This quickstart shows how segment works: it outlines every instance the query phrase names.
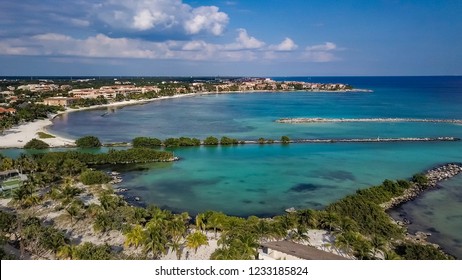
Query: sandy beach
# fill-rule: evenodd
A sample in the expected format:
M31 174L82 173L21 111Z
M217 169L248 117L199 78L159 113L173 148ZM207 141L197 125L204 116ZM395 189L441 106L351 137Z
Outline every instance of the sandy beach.
M52 120L48 119L44 120L36 120L36 121L16 126L5 131L0 136L0 148L22 148L29 141L34 138L39 139L37 132L44 132L50 134L46 128L52 125ZM189 94L185 94L140 100L133 100L117 102L108 104L85 107L75 109L69 108L64 111L57 113L53 118L59 115L78 111L96 109L110 107L120 107L140 104L162 100L184 97L201 95L209 93L191 93ZM74 146L76 142L72 139L69 139L52 134L56 138L50 138L40 139L50 145L50 147L61 147Z
M5 131L3 135L0 136L0 148L22 148L26 143L34 138L39 139L39 136L36 134L39 132L46 132L46 127L52 125L52 120L46 119L44 120L39 120L25 124L14 127ZM64 137L55 136L55 138L40 139L45 142L51 146L49 147L56 147L71 146L75 145L74 140L63 138Z

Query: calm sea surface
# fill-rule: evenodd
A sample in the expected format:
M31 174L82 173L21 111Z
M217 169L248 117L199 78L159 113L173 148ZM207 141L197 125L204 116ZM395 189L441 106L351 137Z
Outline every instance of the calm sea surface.
M425 118L462 119L462 77L344 77L304 78L283 77L275 80L293 80L348 83L357 88L372 89L373 93L313 93L307 92L222 94L158 101L145 104L120 108L76 112L58 117L49 131L65 137L76 138L86 135L96 135L103 141L129 141L136 136L150 136L162 139L183 136L200 138L228 136L244 140L255 140L259 138L278 139L284 134L292 138L361 138L462 136L462 125L438 123L334 123L312 124L282 124L273 122L278 118L293 117L354 118ZM153 203L177 211L188 211L192 214L210 209L241 216L253 215L268 216L283 213L287 207L305 207L320 208L358 189L381 183L385 179L408 178L414 174L444 163L462 161L462 142L421 143L362 143L243 145L231 147L199 147L174 149L175 155L182 159L177 162L144 165L125 173L123 187L130 188L130 195L139 195L146 203ZM450 252L462 259L462 201L462 182L459 177L442 183L442 190L427 193L414 202L405 205L405 212L419 229L434 229L432 238L436 239Z

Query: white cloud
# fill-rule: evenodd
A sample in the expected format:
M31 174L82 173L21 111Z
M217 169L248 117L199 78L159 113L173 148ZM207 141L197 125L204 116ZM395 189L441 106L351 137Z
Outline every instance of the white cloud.
M216 36L221 35L224 31L227 24L229 20L228 15L224 13L219 11L218 7L212 6L205 6L193 9L191 15L190 19L185 22L184 25L185 30L190 34L196 34L202 31L202 30L206 30Z
M217 36L223 33L229 21L229 17L226 13L219 11L219 8L215 6L201 6L194 8L180 0L134 0L130 1L122 0L105 0L102 5L97 6L95 14L101 20L109 27L118 31L119 29L137 32L141 32L150 31L154 32L171 31L181 32L185 34L192 35L204 32L212 34Z
M254 37L248 35L247 31L244 29L238 29L238 36L235 43L227 44L225 47L226 50L235 50L254 49L258 49L262 48L265 44L264 42L259 40Z
M249 35L246 30L240 29L234 43L225 44L213 44L203 40L181 41L170 40L162 42L153 42L139 39L127 38L112 38L103 34L99 34L82 39L56 33L48 33L0 41L0 55L21 55L61 57L94 58L129 58L161 60L165 59L203 61L249 61L258 59L262 61L296 61L327 62L337 60L334 53L338 48L332 43L307 47L302 51L294 51L297 46L290 38L285 38L280 44L267 46L265 42L259 40Z
M293 40L287 37L279 44L277 45L272 45L269 47L271 50L278 51L292 51L297 49L298 47Z
M312 51L316 52L317 51L331 51L336 49L337 47L334 43L328 42L327 42L326 43L319 45L310 46L306 47L306 51Z
M306 47L304 53L303 51L302 57L304 60L314 62L329 62L333 61L338 60L334 53L335 52L339 50L341 50L334 43L330 42L326 42L323 44L310 46Z

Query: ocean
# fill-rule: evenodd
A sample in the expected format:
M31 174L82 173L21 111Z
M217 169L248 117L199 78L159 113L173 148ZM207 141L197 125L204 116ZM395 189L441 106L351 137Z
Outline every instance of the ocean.
M277 139L284 135L292 139L388 138L409 137L438 137L449 136L462 138L462 125L446 123L340 123L284 124L274 122L280 118L307 117L338 118L399 118L462 119L462 77L277 77L273 79L349 84L356 88L369 89L374 92L291 92L215 94L151 102L141 105L76 112L57 117L49 131L64 137L77 138L86 135L95 135L105 142L129 141L138 136L156 137L160 139L183 136L200 138L228 136L242 140ZM119 186L129 189L128 195L138 196L146 203L152 203L176 211L187 211L193 214L208 210L222 211L231 215L245 216L254 215L265 217L280 214L288 207L321 209L330 203L360 189L379 184L386 179L402 179L444 163L462 161L462 142L336 143L241 145L229 147L206 147L176 148L171 150L182 160L172 163L160 163L122 167L124 182ZM404 213L414 223L410 230L432 231L432 240L436 240L449 252L462 259L462 216L454 212L461 212L462 180L458 177L441 183L441 190L429 192L392 213L396 217Z

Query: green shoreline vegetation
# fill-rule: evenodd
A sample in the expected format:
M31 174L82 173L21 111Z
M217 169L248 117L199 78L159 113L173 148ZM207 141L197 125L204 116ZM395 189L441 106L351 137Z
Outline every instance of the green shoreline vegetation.
M329 205L322 210L304 209L296 210L268 219L251 216L247 218L229 216L215 211L200 213L193 219L186 213L173 213L150 204L146 208L129 205L122 196L116 194L109 183L110 177L103 172L92 169L101 164L122 164L172 160L172 153L146 148L133 148L125 151L110 151L104 154L91 154L72 151L64 152L52 152L30 156L23 155L16 159L0 157L0 171L19 169L28 178L15 189L1 192L5 199L11 199L7 207L0 210L0 235L4 246L23 249L34 258L47 259L157 259L171 250L181 259L183 246L194 251L209 243L205 231L212 231L219 237L217 250L211 254L211 259L257 259L259 243L272 240L309 241L307 233L309 229L323 229L336 238L333 247L357 259L453 259L432 245L418 242L406 236L405 229L392 220L381 205L399 196L416 184L424 185L428 183L425 175L415 175L411 181L401 180L396 181L386 180L380 185L361 190ZM71 233L83 231L92 236L116 234L124 236L124 249L120 250L105 242L78 241ZM0 249L1 259L21 257L11 255ZM155 141L147 141L148 144L159 144Z

